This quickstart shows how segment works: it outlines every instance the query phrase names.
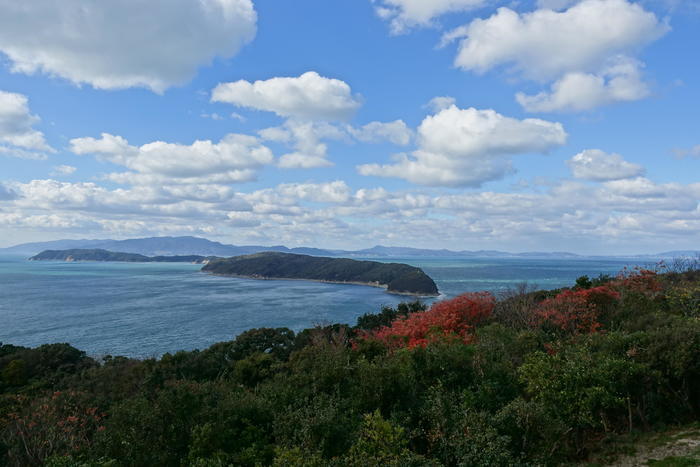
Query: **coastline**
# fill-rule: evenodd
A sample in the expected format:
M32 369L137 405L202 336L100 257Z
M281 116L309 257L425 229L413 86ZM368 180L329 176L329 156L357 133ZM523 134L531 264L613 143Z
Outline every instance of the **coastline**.
M46 262L69 263L119 263L142 264L161 264L165 263L178 264L207 265L209 261L139 261L117 260L104 260L82 259L33 259L32 257L24 259L29 262Z
M384 289L388 294L418 297L439 297L441 294L428 294L412 292L398 291L392 291L388 290L388 285L375 282L338 281L317 279L293 278L277 277L273 277L253 275L247 275L229 274L217 273L206 271L200 271L203 273L215 276L224 277L229 277L245 279L266 280L302 281L323 283L347 285L367 286Z

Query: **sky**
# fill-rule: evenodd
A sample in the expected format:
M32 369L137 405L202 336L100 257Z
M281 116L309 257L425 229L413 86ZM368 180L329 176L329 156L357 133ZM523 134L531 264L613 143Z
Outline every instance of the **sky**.
M0 246L65 238L127 238L168 235L195 235L227 243L359 249L377 244L462 250L563 251L586 254L629 254L700 248L700 0L546 0L502 2L489 0L129 0L102 3L91 0L0 0Z

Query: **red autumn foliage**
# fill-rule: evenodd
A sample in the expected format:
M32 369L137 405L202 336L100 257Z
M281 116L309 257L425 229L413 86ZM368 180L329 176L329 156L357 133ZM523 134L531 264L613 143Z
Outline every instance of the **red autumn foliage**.
M435 303L429 310L412 314L395 320L390 326L386 326L373 333L367 333L363 337L376 339L394 348L406 347L411 348L419 346L425 347L431 341L444 336L454 336L466 343L472 341L472 329L490 316L495 306L495 297L489 292L476 292L474 293L466 293L452 299Z
M540 325L548 324L560 330L574 334L596 333L601 327L599 320L600 313L620 298L620 293L607 286L600 286L595 288L574 290L564 290L554 297L542 301L535 310Z

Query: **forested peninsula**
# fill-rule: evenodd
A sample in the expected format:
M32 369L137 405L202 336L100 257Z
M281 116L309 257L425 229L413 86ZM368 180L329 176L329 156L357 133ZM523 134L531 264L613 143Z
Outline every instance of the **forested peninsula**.
M388 292L432 296L438 295L438 289L434 281L419 268L399 263L383 263L372 261L361 261L344 258L321 257L275 252L264 252L225 259L214 259L203 267L202 271L218 275L263 279L299 279L338 283L349 283L385 287Z
M343 258L320 257L305 255L276 252L265 252L228 258L195 255L173 256L147 256L135 253L115 252L102 249L68 249L66 250L46 250L30 258L29 261L66 261L139 262L186 262L204 265L202 271L217 275L262 279L291 279L366 285L385 288L388 292L402 294L429 296L438 296L438 289L434 281L419 268L399 263L384 263L372 261L362 261Z
M92 261L115 262L185 262L201 264L208 261L210 257L195 255L173 256L155 256L151 257L139 254L120 252L114 252L101 249L70 249L66 250L46 250L30 258L29 261Z

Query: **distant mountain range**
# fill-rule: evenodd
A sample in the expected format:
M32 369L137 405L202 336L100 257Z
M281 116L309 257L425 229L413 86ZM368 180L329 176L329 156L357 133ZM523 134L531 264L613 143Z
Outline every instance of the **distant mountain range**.
M252 245L240 246L225 244L190 235L180 237L156 237L121 240L61 240L20 244L9 248L0 249L0 254L35 255L45 250L90 249L101 249L113 252L133 253L148 256L170 256L193 255L229 257L271 251L322 256L378 258L387 257L461 257L530 258L548 258L575 259L611 257L632 258L663 258L694 257L700 255L700 251L692 250L680 250L651 254L608 256L586 256L565 252L534 252L512 253L494 250L460 251L453 251L445 249L421 249L405 247L377 246L360 250L331 250L305 247L289 248L281 245L273 246Z

